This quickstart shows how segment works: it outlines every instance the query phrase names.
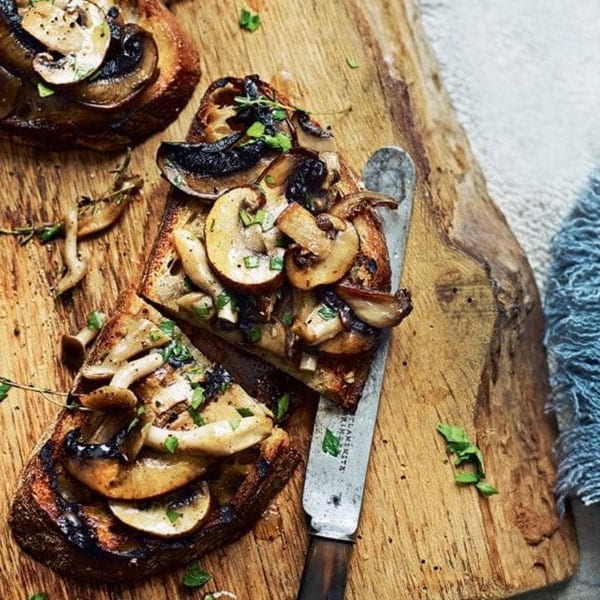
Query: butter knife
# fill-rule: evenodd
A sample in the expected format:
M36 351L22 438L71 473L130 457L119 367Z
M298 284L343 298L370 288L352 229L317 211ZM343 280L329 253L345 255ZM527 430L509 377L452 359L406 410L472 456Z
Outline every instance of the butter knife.
M384 331L355 414L345 411L323 397L319 399L306 471L303 495L303 507L310 520L310 541L297 600L343 600L348 563L360 517L365 480L390 341L390 331ZM408 154L398 147L388 146L379 149L370 156L363 171L363 180L367 189L388 195L398 201L398 209L381 212L392 270L392 289L397 289L400 278L416 179L414 164ZM322 450L326 434L339 441L339 452L334 456Z

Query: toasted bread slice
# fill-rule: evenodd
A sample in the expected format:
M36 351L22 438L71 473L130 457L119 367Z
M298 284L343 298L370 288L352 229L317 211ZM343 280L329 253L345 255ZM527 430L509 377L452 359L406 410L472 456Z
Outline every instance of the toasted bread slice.
M186 143L162 143L157 160L164 176L175 186L140 287L140 294L177 319L211 331L235 346L260 357L320 393L352 410L357 405L382 328L396 325L411 309L408 292L390 293L390 266L385 237L374 207L396 208L393 200L362 191L357 177L340 157L330 132L322 128L256 75L241 79L225 78L214 82L205 93Z
M68 402L78 407L64 409L34 452L21 477L8 518L15 540L34 558L61 573L80 579L119 582L150 575L185 563L214 548L233 541L253 526L300 460L285 431L275 424L272 412L233 382L225 369L202 355L174 324L131 292L123 295L112 319L105 325L77 377Z
M103 0L93 3L87 0L73 0L67 8L65 0L54 2L43 0L25 5L17 0L7 0L0 5L0 86L4 90L0 106L0 136L16 142L48 147L53 149L82 146L98 150L118 150L138 143L164 128L176 118L191 96L199 79L199 58L192 41L173 15L160 0ZM73 12L73 7L87 18L75 21L72 28L80 34L75 46L58 41L66 38L63 32L53 29L49 22L61 22ZM110 38L108 49L97 42L99 38ZM80 22L91 22L96 28L80 26ZM81 39L89 41L80 47Z

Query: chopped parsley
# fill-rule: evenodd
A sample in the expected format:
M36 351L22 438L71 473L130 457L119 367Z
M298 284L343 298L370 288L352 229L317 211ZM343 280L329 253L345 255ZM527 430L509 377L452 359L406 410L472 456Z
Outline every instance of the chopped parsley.
M194 314L199 317L202 318L206 318L209 316L210 312L210 307L205 305L194 305L192 308Z
M195 410L198 410L200 406L204 403L205 399L204 388L198 386L193 390L192 397L190 403L191 407Z
M259 260L258 256L254 255L247 255L249 256L244 256L243 259L245 267L249 269L256 268L259 266Z
M248 330L247 334L248 340L250 343L254 344L258 343L261 339L262 335L260 329L257 327L253 327Z
M485 470L482 453L478 447L468 440L465 430L457 426L443 423L438 425L437 430L446 440L446 449L451 454L456 454L454 465L459 466L467 463L475 466L475 471L468 471L455 474L455 482L460 485L475 485L479 492L484 495L488 496L498 493L495 487L490 483L483 481L485 474Z
M216 302L216 306L219 310L223 308L229 303L233 300L232 299L230 295L224 292L221 292L217 297Z
M265 177L265 181L268 185L272 186L276 185L276 181L274 177L272 175L268 174ZM283 113L285 119L285 111L281 111L281 109L279 112ZM275 112L276 111L273 111L273 115Z
M33 594L28 597L28 600L48 600L48 596L47 593L43 592L38 592Z
M136 410L136 414L132 420L129 423L127 427L127 432L129 432L140 423L140 418L144 413L145 415L146 410L144 406L139 406Z
M105 314L99 311L95 310L87 314L86 324L89 329L96 330L100 330L105 322Z
M40 82L38 82L37 85L37 89L39 97L42 98L49 97L55 94L55 90L51 88Z
M167 518L171 524L173 524L179 519L182 517L182 514L178 512L171 508L167 508L166 513Z
M169 453L174 454L176 451L179 445L179 441L177 437L173 435L168 435L164 441L164 444L163 444L165 448Z
M240 426L242 418L240 417L236 417L228 420L229 424L232 430L233 431L234 431Z
M278 256L272 256L269 261L269 269L273 271L282 271L284 267L284 261L282 257Z
M294 319L293 314L292 312L288 311L282 315L281 320L284 326L288 327L292 325Z
M265 125L261 121L256 121L246 130L246 134L250 137L255 139L259 139L265 142L269 148L283 152L289 151L292 147L292 139L285 133L281 132L277 132L273 135L267 134Z
M188 569L186 575L183 577L182 582L183 585L189 587L200 587L207 583L212 577L209 573L200 569L198 564L199 563L195 562L188 565Z
M240 407L236 409L240 416L243 417L249 417L254 416L254 414L252 410L246 407Z
M328 427L326 429L322 444L322 451L327 454L336 457L339 455L340 449L340 441L339 437L332 432Z
M359 65L358 64L356 60L352 57L348 56L346 58L346 64L352 69L357 69Z
M320 317L324 320L330 320L336 317L337 315L337 311L325 305L324 305L317 311Z
M3 383L0 383L0 402L4 401L7 397L9 392L12 387L11 385L5 382L1 382Z
M160 321L159 326L160 330L171 337L173 337L175 333L175 325L174 321L166 319L164 319Z
M290 398L288 393L284 393L281 397L278 398L276 407L275 416L277 421L280 421L287 413L289 409L289 402Z
M239 22L239 27L250 32L255 32L259 28L261 24L261 20L259 15L245 8L242 8L240 13Z

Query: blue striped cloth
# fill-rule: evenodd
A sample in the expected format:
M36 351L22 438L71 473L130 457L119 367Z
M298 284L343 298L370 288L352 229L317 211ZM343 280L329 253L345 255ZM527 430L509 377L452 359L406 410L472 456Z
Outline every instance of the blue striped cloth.
M544 303L547 325L545 341L548 349L552 392L549 408L555 412L561 430L556 445L558 468L556 490L559 512L564 513L567 497L578 497L585 505L600 501L600 169L593 174L586 189L577 200L573 210L553 240L552 257Z

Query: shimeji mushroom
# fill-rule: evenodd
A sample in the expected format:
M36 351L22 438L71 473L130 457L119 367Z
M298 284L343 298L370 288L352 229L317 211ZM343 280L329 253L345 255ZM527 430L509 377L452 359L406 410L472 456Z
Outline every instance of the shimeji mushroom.
M94 327L87 324L75 334L66 334L61 337L61 354L63 361L73 366L78 368L82 365L85 358L86 350L87 346L96 338L105 320L105 316L103 313L95 312L97 323Z
M211 496L208 482L202 481L190 487L153 500L141 502L131 502L120 500L108 500L108 506L111 511L120 521L133 528L163 538L174 538L190 534L197 530L205 520L211 509Z
M233 303L227 291L214 274L208 262L206 252L200 239L190 231L184 228L173 231L173 241L184 272L191 281L202 290L209 294L217 311L218 318L226 322L237 323L238 315Z
M65 273L56 285L55 290L56 295L59 296L79 283L83 278L87 271L87 261L79 256L77 245L78 217L78 212L77 207L71 207L67 212L65 216L64 223L65 238L63 248L63 258L66 269Z
M82 405L88 408L98 410L130 410L134 408L137 402L136 396L129 388L133 382L154 372L166 362L163 355L158 352L152 352L146 355L122 365L114 374L109 384L96 389L89 393L81 396L80 401Z
M72 84L86 78L97 70L103 64L111 39L110 30L104 12L95 4L86 0L39 0L24 12L21 23L22 28L45 46L49 51L36 54L33 60L33 68L46 82L56 85ZM55 58L55 54L59 54L60 58Z
M130 358L144 351L164 346L170 342L171 337L148 319L141 318L133 321L129 324L124 334L112 347L101 363L85 366L81 372L86 379L106 379L113 376L118 369Z

